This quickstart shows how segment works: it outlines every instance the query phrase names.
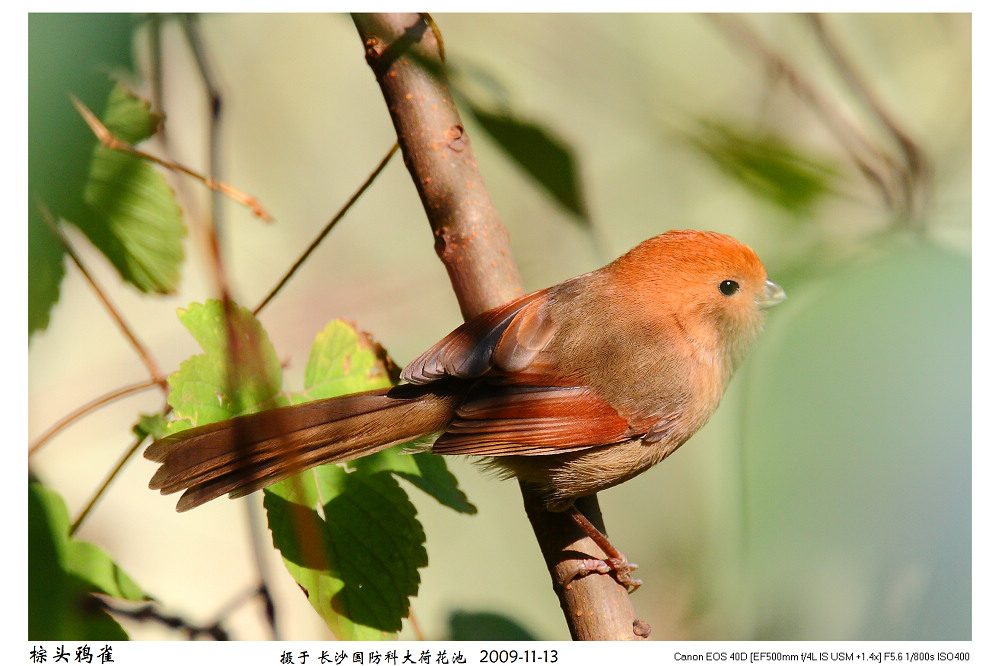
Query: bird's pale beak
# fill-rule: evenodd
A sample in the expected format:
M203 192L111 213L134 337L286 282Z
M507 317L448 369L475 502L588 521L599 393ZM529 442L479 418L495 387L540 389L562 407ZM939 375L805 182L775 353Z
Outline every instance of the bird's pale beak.
M787 296L782 287L768 279L765 283L765 288L764 295L760 302L761 307L772 307L786 300Z

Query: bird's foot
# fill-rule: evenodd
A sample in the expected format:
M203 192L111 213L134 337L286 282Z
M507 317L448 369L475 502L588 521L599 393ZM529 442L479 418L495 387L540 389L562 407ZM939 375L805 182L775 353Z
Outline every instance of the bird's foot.
M642 585L642 580L633 577L631 572L636 570L639 566L628 561L625 557L611 557L605 560L595 559L585 559L577 561L576 566L565 574L560 581L563 586L568 588L573 580L595 573L612 575L616 581L627 589L628 593L632 593Z

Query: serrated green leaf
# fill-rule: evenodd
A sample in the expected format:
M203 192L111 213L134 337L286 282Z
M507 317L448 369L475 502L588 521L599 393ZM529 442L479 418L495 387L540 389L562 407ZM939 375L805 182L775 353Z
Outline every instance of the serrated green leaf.
M286 566L334 633L342 639L376 640L389 637L400 628L419 583L418 568L427 564L423 532L411 503L392 475L397 474L426 490L446 504L467 512L473 510L442 463L409 456L379 457L358 461L350 473L344 465L323 465L273 485L264 490L264 503L275 547L281 550ZM170 425L173 431L280 404L281 367L264 331L246 310L236 309L231 318L239 342L237 370L230 370L226 328L221 304L213 301L203 305L193 305L180 313L181 320L206 352L185 361L169 380L172 388L169 399L179 420ZM381 348L343 321L334 321L317 336L306 367L306 393L295 397L296 402L390 385L389 362ZM236 372L240 383L235 395L230 393L228 372Z
M417 593L420 578L417 569L427 565L424 533L416 517L416 511L396 480L388 473L369 474L347 472L341 466L327 465L306 472L312 483L306 483L300 478L288 479L266 488L264 504L275 545L282 553L286 566L335 635L342 640L381 640L400 630L409 608L409 597Z
M249 310L233 304L230 311L230 320L233 331L234 349L230 352L228 329L222 303L216 299L203 304L196 303L179 311L179 318L206 353L186 359L168 379L171 389L167 399L178 419L170 423L170 432L176 432L192 425L202 425L244 414L287 404L287 400L280 392L282 380L280 361L265 331Z
M87 603L90 594L96 592L135 601L149 598L135 582L97 545L70 539L68 510L58 494L36 482L29 482L29 640L128 640L127 634L107 613Z
M541 125L507 114L491 112L470 103L471 110L476 120L529 175L564 208L575 215L582 222L589 225L589 217L583 196L575 158L568 144Z
M305 371L305 397L310 400L333 397L390 386L391 382L388 369L380 356L384 357L384 352L365 334L360 332L345 321L338 319L329 323L317 336L311 348Z
M153 136L162 122L163 116L157 113L153 113L148 102L135 96L126 88L119 83L112 89L102 121L106 128L117 137L131 144L137 144Z
M798 216L804 216L810 211L821 196L830 192L837 173L832 166L809 157L776 135L741 129L717 122L706 121L701 123L699 130L688 135L691 142L714 161L722 169L750 191Z
M348 640L381 640L400 630L409 608L409 597L417 592L419 580L418 568L427 564L423 532L411 503L391 473L392 462L375 462L403 456L371 456L345 465L323 465L266 488L264 504L275 546L281 551L287 568L308 597L312 605L338 638ZM315 338L305 370L305 392L294 398L295 402L332 397L389 386L391 382L385 354L370 338L340 319L329 323Z
M351 462L350 466L370 474L382 471L388 471L406 480L442 504L459 512L471 515L477 513L477 509L458 486L458 481L448 469L444 457L430 453L420 453L412 454L400 453L401 448L405 449L408 445L403 445Z
M175 195L162 174L143 160L131 154L98 146L94 151L86 184L83 192L84 212L71 219L113 264L124 279L144 292L169 293L173 291L179 279L184 252L182 242L186 231ZM132 143L148 138L159 124L159 118L149 113L148 105L118 85L112 91L102 122L117 136Z

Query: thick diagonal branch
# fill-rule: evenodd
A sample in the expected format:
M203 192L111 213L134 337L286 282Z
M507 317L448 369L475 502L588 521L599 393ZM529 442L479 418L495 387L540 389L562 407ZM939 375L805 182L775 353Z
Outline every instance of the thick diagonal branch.
M508 233L499 218L477 166L473 148L448 88L436 33L419 14L355 14L353 18L365 48L365 56L378 81L396 131L403 158L415 184L435 236L436 249L449 274L465 319L510 300L523 290L509 247ZM525 505L574 639L617 640L645 637L646 626L637 620L626 590L610 577L593 575L574 581L568 588L557 583L565 567L582 557L604 558L602 551L582 533L568 515L548 512L537 498L525 493ZM595 498L584 498L581 509L595 525L601 526L600 512Z

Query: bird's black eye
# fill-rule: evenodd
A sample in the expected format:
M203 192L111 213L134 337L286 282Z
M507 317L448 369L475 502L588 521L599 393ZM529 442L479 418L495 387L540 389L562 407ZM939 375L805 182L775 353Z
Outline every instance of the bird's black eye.
M721 293L725 296L731 296L736 293L740 289L739 285L736 281L730 280L723 280L719 285L719 289Z

